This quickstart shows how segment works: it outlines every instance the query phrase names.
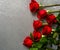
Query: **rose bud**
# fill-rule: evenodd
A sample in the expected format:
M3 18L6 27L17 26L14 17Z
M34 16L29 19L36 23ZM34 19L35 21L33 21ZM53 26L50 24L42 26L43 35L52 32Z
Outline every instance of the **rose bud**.
M33 43L32 39L30 37L26 37L23 43L23 45L28 46L26 47L31 47Z
M45 25L42 30L42 34L44 35L48 35L51 34L52 29L49 25Z
M39 20L34 20L33 25L34 29L38 29L42 26L42 22Z
M43 10L39 10L37 14L37 18L40 19L46 18L47 14L46 10L42 9Z
M47 23L50 25L55 24L53 23L57 23L57 22L56 18L54 14L49 14L46 19Z
M29 5L30 11L34 13L38 11L39 7L38 1L37 3L35 0L32 0L30 4Z
M38 32L34 31L32 35L34 40L35 41L39 41L41 39L42 35L40 32Z

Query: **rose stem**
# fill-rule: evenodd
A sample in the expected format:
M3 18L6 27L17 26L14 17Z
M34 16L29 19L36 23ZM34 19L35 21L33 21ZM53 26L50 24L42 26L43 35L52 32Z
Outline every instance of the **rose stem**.
M55 10L53 11L47 10L48 13L56 13L60 12L60 10Z
M59 6L60 6L60 4L52 4L50 5L46 5L46 6L44 5L40 5L40 7L44 8L48 7Z

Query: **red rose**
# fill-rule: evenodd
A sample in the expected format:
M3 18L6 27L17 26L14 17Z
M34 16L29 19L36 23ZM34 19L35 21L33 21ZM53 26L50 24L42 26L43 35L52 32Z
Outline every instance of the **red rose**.
M34 41L39 41L40 40L42 36L40 32L38 32L34 31L32 37L33 35Z
M42 30L42 34L45 35L49 35L51 33L52 29L50 26L46 25L45 25Z
M34 29L38 29L42 26L42 22L39 20L34 20L33 25Z
M28 47L31 47L33 43L32 39L30 37L26 37L23 44Z
M38 19L42 19L46 17L47 15L47 14L46 10L42 9L43 10L39 10L37 16Z
M36 0L31 0L33 2Z
M39 4L34 0L32 0L30 4L29 5L30 11L34 13L39 9Z
M48 25L52 25L52 24L57 22L56 18L54 14L49 14L46 19L46 21L50 24Z

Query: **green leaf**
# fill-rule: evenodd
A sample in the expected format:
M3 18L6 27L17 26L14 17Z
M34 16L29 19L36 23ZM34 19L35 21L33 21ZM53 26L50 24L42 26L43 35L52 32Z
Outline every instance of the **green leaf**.
M42 44L37 44L36 46L39 48L40 48L44 45Z
M48 43L51 45L54 41L52 40L55 40L51 37L48 37Z
M38 50L38 48L30 48L30 50Z
M40 48L44 45L38 42L35 43L33 43L32 47L35 47Z
M39 42L43 44L47 42L47 38L46 37L42 37Z
M33 39L32 33L30 31L30 37Z
M58 33L60 33L60 26L57 26L56 31Z
M54 40L54 43L53 44L57 45L58 44L58 40Z
M46 50L54 50L50 48L46 48Z
M56 23L59 24L60 24L60 12L57 17L58 22Z
M53 38L56 38L58 35L56 32L53 34Z
M58 22L60 23L60 12L57 17Z
M58 22L56 24L60 25L60 12L56 18Z

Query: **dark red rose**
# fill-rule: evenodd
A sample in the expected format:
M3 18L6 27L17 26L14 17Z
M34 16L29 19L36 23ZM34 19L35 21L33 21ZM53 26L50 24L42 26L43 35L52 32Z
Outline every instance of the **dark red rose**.
M41 39L42 35L40 32L38 32L34 31L33 34L34 41L39 41Z
M57 22L56 18L54 14L49 14L46 19L46 20L50 26L51 24L52 26L52 24Z
M42 19L46 17L47 15L47 14L46 10L42 9L43 10L39 10L37 14L37 18L39 19Z
M35 0L31 0L31 2L37 1Z
M38 29L42 26L42 22L39 20L34 20L33 25L34 29Z
M32 39L30 37L26 37L23 44L28 47L31 47L33 43Z
M37 10L39 9L39 4L34 0L32 0L30 4L29 5L30 11L34 13L38 11Z
M42 30L42 34L44 35L48 35L51 34L52 29L49 25L45 25Z

